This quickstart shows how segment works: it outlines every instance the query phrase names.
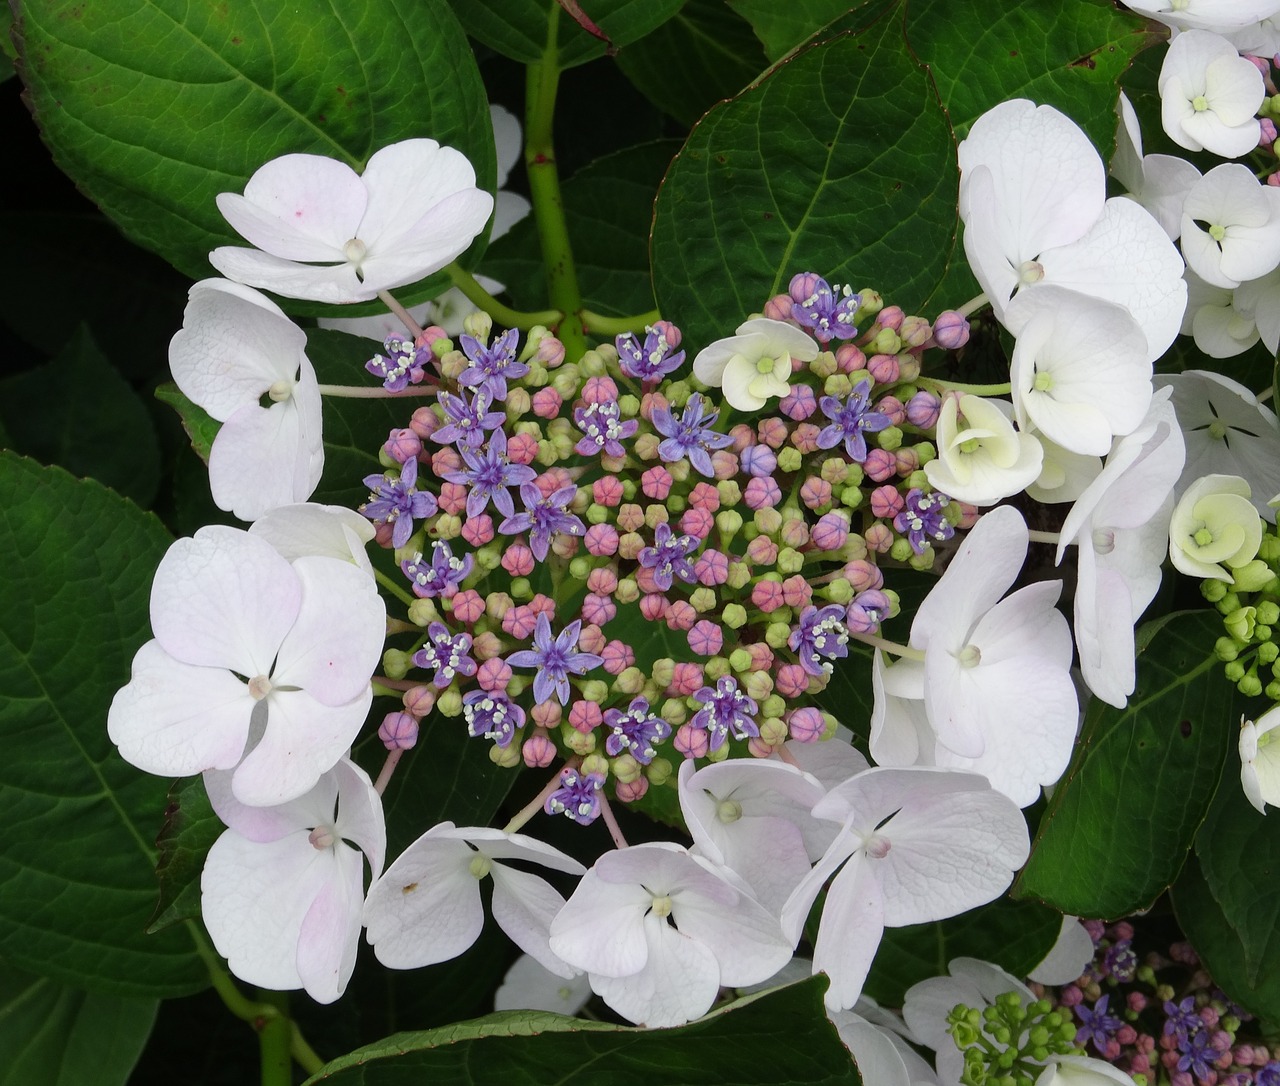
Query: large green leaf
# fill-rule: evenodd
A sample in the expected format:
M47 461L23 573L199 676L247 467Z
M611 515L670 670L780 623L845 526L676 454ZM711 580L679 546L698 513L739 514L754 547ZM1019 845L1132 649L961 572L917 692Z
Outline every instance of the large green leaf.
M62 986L46 978L23 975L0 966L0 1051L5 1055L0 1064L0 1086L124 1086L151 1031L156 1015L156 1001L94 994Z
M607 1082L612 1086L813 1086L860 1081L851 1059L825 1015L821 995L826 981L816 979L745 999L689 1025L673 1029L646 1030L535 1012L504 1013L429 1032L400 1034L337 1059L307 1082L360 1086L439 1082L460 1086L501 1083L505 1086L533 1086L547 1082L576 1086Z
M212 810L201 776L177 780L171 787L163 825L157 839L159 854L156 872L161 887L154 918L147 929L150 933L182 920L200 916L200 876L209 850L226 828Z
M1139 632L1136 690L1123 711L1095 700L1091 702L1071 766L1058 784L1043 819L1028 862L1014 887L1019 896L1039 898L1065 913L1095 917L1118 917L1146 908L1176 878L1215 791L1235 735L1240 711L1213 647L1222 623L1214 611L1177 614L1163 624L1153 623Z
M831 280L873 287L909 311L925 302L944 274L955 245L957 169L949 124L928 72L910 54L898 19L885 17L861 34L845 34L801 52L737 98L712 109L696 127L668 173L657 200L652 245L655 290L660 308L680 324L694 349L729 333L799 272L815 271Z
M856 5L853 0L791 0L781 4L773 0L727 0L728 5L750 24L763 46L770 62L778 60L795 47L808 39L816 32Z
M580 0L578 6L607 38L608 42L592 34L563 9L558 0L449 0L467 32L502 55L525 64L541 61L548 38L549 19L557 19L557 63L560 68L570 68L604 55L608 47L620 48L643 37L675 14L686 0Z
M0 453L0 547L6 555L4 577L0 579L0 806L0 886L0 956L19 967L86 989L152 997L190 992L205 984L204 970L185 928L145 935L156 897L154 836L165 807L168 782L136 770L120 759L106 734L106 712L114 692L128 680L131 656L148 636L148 599L152 576L171 539L157 520L91 480L77 481L59 468L44 468L9 453Z
M161 254L194 279L210 274L205 254L218 244L243 243L218 214L213 198L221 191L241 191L251 173L269 159L292 151L328 155L359 168L379 147L408 138L428 136L464 151L475 165L481 184L493 188L495 161L485 95L469 44L445 0L363 0L358 4L265 0L252 4L190 4L180 0L127 0L105 5L68 0L20 0L16 30L30 105L58 165L136 242Z

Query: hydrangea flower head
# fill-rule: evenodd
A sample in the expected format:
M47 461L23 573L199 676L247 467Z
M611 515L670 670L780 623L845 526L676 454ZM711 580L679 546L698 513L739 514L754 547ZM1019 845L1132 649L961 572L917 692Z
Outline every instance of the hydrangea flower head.
M710 344L696 356L693 367L695 376L708 386L722 388L725 400L737 410L754 411L764 407L770 398L787 396L793 361L810 362L818 356L818 346L808 335L788 323L764 318L756 318L740 324L735 335Z

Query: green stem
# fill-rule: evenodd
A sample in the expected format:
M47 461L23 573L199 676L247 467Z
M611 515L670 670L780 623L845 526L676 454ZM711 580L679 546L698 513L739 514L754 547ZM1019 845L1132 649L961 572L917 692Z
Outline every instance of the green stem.
M290 1052L293 1059L308 1075L313 1075L324 1067L325 1062L311 1047L303 1036L296 1023L291 1020Z
M629 332L640 333L660 319L660 311L655 309L643 314L618 318L611 318L597 314L589 310L583 309L580 314L585 328L591 333L604 337L612 337Z
M1009 395L1011 391L1011 383L979 385L945 381L934 378L921 377L914 383L941 394L954 391L977 396L992 396Z
M554 327L564 316L559 310L552 309L534 312L525 312L512 309L497 300L468 272L455 262L444 269L449 275L453 285L472 303L487 313L496 321L506 327L527 330L539 325Z
M262 1002L276 1009L277 1014L263 1022L259 1029L260 1070L262 1086L292 1086L291 1028L292 1023L288 1015L288 996L284 993L259 989L258 994Z
M980 294L954 310L965 317L969 316L990 302L984 292Z
M570 361L577 361L587 349L586 332L580 313L583 306L568 234L552 138L554 110L560 70L557 57L557 42L560 7L558 0L548 0L549 10L547 41L540 61L530 64L527 69L526 94L525 158L529 181L531 199L541 247L550 303L565 315L556 331Z
M391 392L381 386L352 386L321 384L316 387L321 395L337 398L362 399L395 399L414 396L434 396L438 394L438 382L424 385L405 388L399 392Z
M375 578L380 585L385 588L407 605L415 602L416 597L399 583L375 567L374 572Z

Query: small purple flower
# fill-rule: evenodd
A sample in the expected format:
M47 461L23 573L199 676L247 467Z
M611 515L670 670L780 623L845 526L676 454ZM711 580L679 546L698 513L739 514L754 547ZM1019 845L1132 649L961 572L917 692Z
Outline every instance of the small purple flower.
M1100 1055L1104 1055L1108 1044L1123 1025L1122 1019L1107 1013L1109 995L1105 995L1097 1000L1092 1011L1081 1003L1075 1007L1075 1013L1081 1024L1076 1036L1076 1044L1083 1046L1086 1040L1090 1041L1095 1049Z
M883 621L890 615L892 605L890 599L884 592L877 589L867 589L857 595L846 608L844 621L850 631L862 634L877 634Z
M1176 1035L1180 1040L1201 1030L1204 1022L1199 1016L1194 996L1188 996L1177 1004L1171 1001L1165 1001L1163 1007L1166 1017L1163 1029L1163 1036Z
M365 364L366 371L381 379L386 390L390 392L400 392L411 384L418 384L424 379L426 365L430 363L433 357L429 347L415 347L413 340L400 333L391 333L384 341L385 355L376 355Z
M830 675L834 666L828 661L847 657L848 630L844 622L845 608L837 603L820 608L812 606L805 608L789 638L788 645L797 655L798 661L807 673L816 676Z
M604 783L603 775L595 773L582 774L574 768L564 768L560 775L560 787L549 795L544 804L544 811L550 815L563 814L582 825L588 825L599 816L601 808L600 792Z
M1104 958L1104 964L1108 973L1122 983L1133 981L1139 963L1136 953L1132 950L1131 939L1121 939L1107 949Z
M707 477L714 477L714 469L710 455L711 451L726 448L734 442L731 436L711 430L719 415L718 410L708 410L707 402L701 394L695 393L690 396L680 419L676 419L672 411L666 407L655 407L651 413L652 426L666 439L659 444L658 453L663 461L673 463L687 457L694 468Z
M373 474L365 477L363 482L371 491L369 500L361 505L358 511L376 524L393 524L392 543L397 548L404 546L413 532L414 521L424 519L435 514L439 508L432 493L415 490L419 462L414 458L406 461L402 466L398 479L387 475Z
M926 492L918 488L911 488L906 497L906 505L893 520L894 529L905 535L915 554L923 554L930 542L942 542L952 538L955 533L954 526L947 521L944 511L951 501L948 496L939 492Z
M529 366L516 360L518 333L516 329L509 329L496 339L490 347L471 336L463 333L460 338L460 345L465 355L472 364L458 376L459 385L485 391L492 400L505 400L507 395L507 382L529 374Z
M485 431L500 428L506 420L505 412L488 410L493 398L485 391L477 392L469 403L465 395L457 396L442 390L438 395L438 401L445 412L445 423L430 434L433 440L443 445L456 444L460 450L480 448L485 440Z
M1176 1066L1179 1071L1191 1073L1197 1082L1210 1082L1209 1076L1222 1053L1212 1044L1211 1031L1204 1029L1185 1039L1179 1038L1178 1049L1181 1054Z
M581 675L602 665L604 659L596 654L575 651L582 624L580 620L571 623L553 640L549 619L544 611L537 616L532 649L519 651L506 658L506 662L513 667L528 667L536 669L533 687L535 703L548 702L554 693L562 705L566 705L570 697L569 673Z
M594 403L585 408L577 408L574 412L574 421L585 436L575 444L575 450L579 455L590 456L604 454L613 457L623 457L626 451L619 441L632 437L638 429L638 420L621 421L620 408L617 402L609 401L602 403Z
M572 484L559 488L545 498L535 483L521 484L520 493L526 511L506 518L497 529L504 534L513 535L528 531L530 548L539 562L546 559L552 536L557 532L577 536L585 535L585 527L579 518L566 510L576 493L576 487Z
M537 472L527 465L513 464L507 459L507 439L503 429L496 429L491 435L487 446L481 454L464 448L459 450L466 467L462 470L445 472L442 477L447 481L469 486L466 508L468 517L476 517L482 514L491 500L499 512L508 518L515 515L514 503L508 488L533 482Z
M1269 1062L1257 1071L1254 1078L1255 1086L1280 1086L1280 1061L1274 1061Z
M612 758L626 752L642 765L650 764L656 752L654 746L669 737L672 731L671 725L651 710L648 701L643 697L637 697L631 701L626 711L615 709L606 710L603 717L605 726L610 730L605 742L606 751Z
M667 522L660 522L655 529L655 546L641 548L637 556L640 566L653 570L653 580L658 589L665 592L671 588L674 575L690 585L698 580L693 564L688 561L688 555L698 548L700 541L692 535L675 535Z
M455 557L448 543L436 540L432 546L431 559L426 561L422 552L416 553L411 560L404 560L401 564L402 571L411 584L412 589L416 596L423 598L440 596L447 590L449 585L458 585L472 572L475 558L469 554L462 557Z
M714 687L703 687L692 696L704 706L688 720L691 727L707 731L710 751L718 750L730 734L736 739L759 736L759 729L753 717L758 711L758 704L738 687L737 680L731 676L721 676Z
M428 626L426 643L412 657L415 666L433 672L432 681L436 687L443 689L451 683L456 675L471 676L477 672L477 663L468 654L472 645L472 636L464 632L454 635L441 622L433 622Z
M625 333L616 337L615 345L619 355L619 365L623 373L634 379L644 381L654 381L678 369L684 363L685 353L677 350L681 337L678 329L665 320L646 328L646 335L642 345L634 333Z
M820 448L831 449L843 441L848 456L853 462L864 463L868 454L864 434L884 430L892 424L890 418L884 413L868 409L872 382L865 379L856 384L844 402L833 396L823 396L820 401L820 407L831 423L820 431L816 443Z
M479 690L474 690L463 696L463 714L470 736L492 739L498 747L505 748L509 746L517 730L524 725L526 717L524 710L502 693Z
M833 339L850 339L859 331L854 323L862 298L847 285L829 284L823 279L811 273L802 273L791 278L790 295L792 300L791 319L810 332L824 347Z

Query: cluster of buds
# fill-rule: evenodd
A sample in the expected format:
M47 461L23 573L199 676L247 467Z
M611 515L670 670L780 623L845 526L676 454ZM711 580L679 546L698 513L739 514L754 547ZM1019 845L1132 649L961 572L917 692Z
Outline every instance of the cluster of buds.
M1274 639L1277 624L1280 620L1280 537L1275 526L1259 519L1263 529L1255 558L1230 571L1230 579L1214 578L1202 581L1201 593L1223 615L1224 633L1215 644L1215 653L1224 662L1226 677L1247 697L1264 695L1274 702L1280 702L1280 646Z

